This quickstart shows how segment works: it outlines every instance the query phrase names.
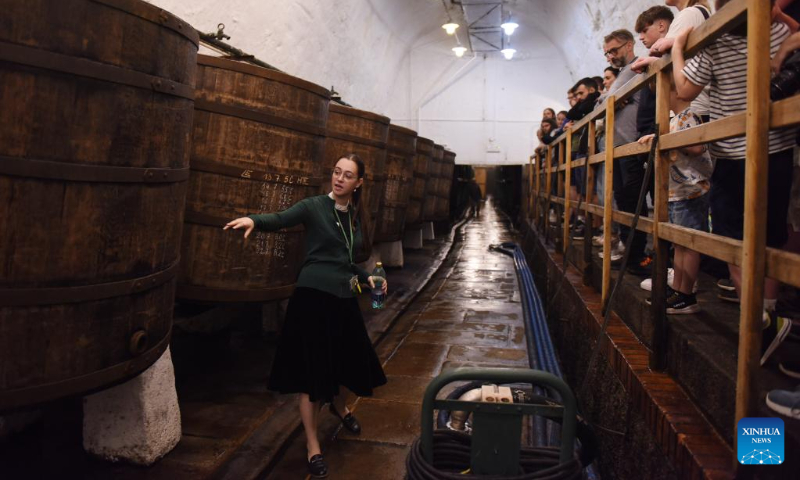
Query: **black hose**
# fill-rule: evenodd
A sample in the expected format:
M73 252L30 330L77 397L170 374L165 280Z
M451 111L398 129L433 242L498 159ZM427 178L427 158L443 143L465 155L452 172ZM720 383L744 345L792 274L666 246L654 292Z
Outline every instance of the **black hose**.
M471 437L465 433L448 430L438 430L434 432L433 465L429 464L423 456L419 438L414 442L406 460L407 480L456 480L482 478L500 478L508 480L546 480L579 479L582 475L582 468L578 460L574 458L568 462L561 464L559 460L560 452L558 448L548 447L540 447L536 448L524 447L520 449L520 461L518 473L509 476L497 477L490 477L468 473L461 473L470 469L471 461Z

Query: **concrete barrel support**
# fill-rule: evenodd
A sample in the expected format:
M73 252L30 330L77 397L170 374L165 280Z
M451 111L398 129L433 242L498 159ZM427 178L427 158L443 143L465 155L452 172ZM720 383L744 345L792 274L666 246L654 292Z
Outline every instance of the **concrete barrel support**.
M427 222L423 224L422 230L422 234L423 240L435 240L434 226L433 222Z
M404 237L402 243L404 248L413 249L423 249L422 229L416 229L414 230L405 230Z
M400 240L392 242L385 242L376 244L374 248L378 250L383 266L388 267L402 267L404 262L403 251L403 244Z
M171 355L169 347L158 361L139 376L125 383L89 396L84 397L83 439L85 451L111 461L123 460L140 465L150 465L171 451L181 439L181 424Z

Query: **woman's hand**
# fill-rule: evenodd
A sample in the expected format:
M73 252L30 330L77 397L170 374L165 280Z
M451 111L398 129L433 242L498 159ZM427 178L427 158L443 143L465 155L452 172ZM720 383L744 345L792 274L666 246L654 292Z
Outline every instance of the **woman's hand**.
M648 134L638 139L638 143L643 145L648 144L652 141L655 136L654 134Z
M388 281L384 278L382 285L382 289L384 294L388 294ZM370 288L374 289L375 288L375 284L373 278L373 276L369 276L368 279L368 283L370 287Z
M670 38L660 38L653 44L649 52L650 56L656 57L660 57L664 54L669 53L673 45L674 39Z
M242 217L234 220L226 224L223 228L224 231L230 228L237 230L243 228L245 229L244 238L247 238L254 229L254 223L252 219L248 217Z

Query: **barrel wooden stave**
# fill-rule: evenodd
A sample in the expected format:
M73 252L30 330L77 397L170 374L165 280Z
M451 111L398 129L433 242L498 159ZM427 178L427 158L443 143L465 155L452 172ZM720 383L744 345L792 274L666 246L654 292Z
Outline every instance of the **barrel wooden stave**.
M444 150L440 169L440 173L438 185L438 197L436 207L436 217L438 221L443 221L448 219L450 214L450 194L453 183L453 175L455 167L455 153L448 150Z
M295 227L272 233L254 232L247 241L221 228L227 220L248 214L277 212L285 209L302 199L319 193L324 145L324 131L329 99L328 90L288 75L232 61L200 55L198 63L197 98L192 148L192 170L187 198L187 216L184 227L181 273L178 289L179 298L214 302L278 300L290 295L305 254L303 228Z
M0 26L0 135L0 254L6 259L0 272L0 410L93 390L138 374L156 360L168 345L184 203L193 103L190 89L194 81L197 34L190 28L185 34L164 25L189 25L142 1L113 2L81 0L17 2L2 0ZM144 34L135 47L127 48L134 35ZM135 349L130 348L133 335L140 339ZM153 88L154 81L167 88Z
M364 161L366 171L362 201L365 208L363 217L365 230L363 249L355 255L358 262L366 261L371 253L372 241L375 235L379 210L382 202L386 183L386 162L389 125L389 118L369 112L333 103L330 107L328 119L323 172L329 175L338 160L349 153L356 153ZM330 181L323 183L322 193L330 192Z
M443 172L443 159L444 147L438 144L434 144L432 155L432 161L426 188L426 196L423 211L423 216L425 221L438 221L439 205L441 202L441 176Z
M416 143L417 135L415 131L394 125L390 125L389 131L386 168L388 173L382 201L382 207L378 215L375 236L375 242L391 242L400 240L403 234L414 176L414 165L416 154Z
M416 229L420 228L423 221L423 207L426 197L428 179L432 167L433 141L423 137L417 137L416 152L414 163L414 177L412 189L410 196L405 228Z

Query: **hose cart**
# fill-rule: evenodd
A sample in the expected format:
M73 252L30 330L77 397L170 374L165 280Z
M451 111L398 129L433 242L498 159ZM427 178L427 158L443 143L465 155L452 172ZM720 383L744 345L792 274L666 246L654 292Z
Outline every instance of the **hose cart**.
M406 462L408 480L434 480L488 478L521 480L536 479L578 479L583 477L583 465L576 455L575 446L577 423L577 405L572 391L561 379L549 373L537 370L496 368L492 369L460 368L444 372L432 380L425 392L421 414L421 437L413 443ZM561 446L535 447L521 447L523 418L526 414L549 418L561 424ZM459 381L479 382L471 385L481 385L480 399L471 400L447 398L437 399L437 395L446 385ZM471 428L463 431L450 429L434 429L434 409L452 412L451 421L457 422L472 414ZM513 395L508 387L497 387L503 384L530 384L558 394L558 401L537 395L531 396Z

